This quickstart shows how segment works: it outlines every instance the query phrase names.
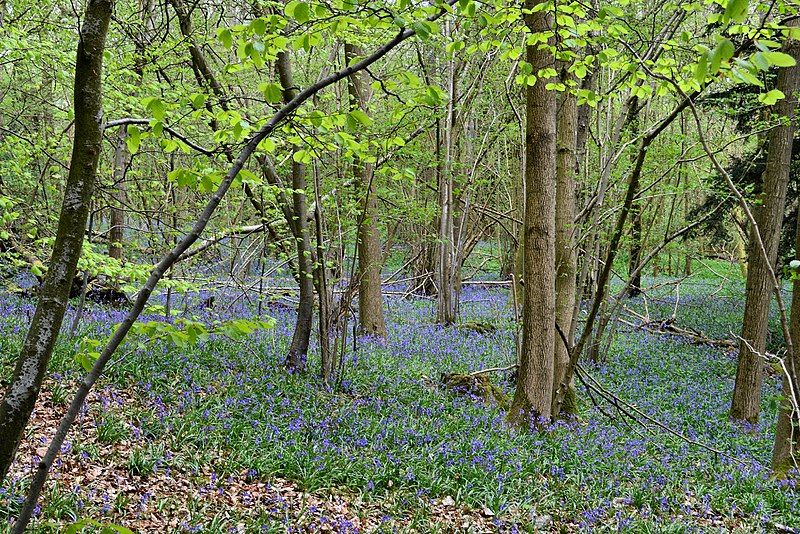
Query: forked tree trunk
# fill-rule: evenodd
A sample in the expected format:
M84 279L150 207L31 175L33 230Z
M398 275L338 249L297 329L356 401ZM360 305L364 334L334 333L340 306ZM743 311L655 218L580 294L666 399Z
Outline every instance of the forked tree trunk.
M443 140L444 160L439 159L438 185L439 203L441 209L439 223L437 269L437 324L450 325L456 322L458 287L454 276L457 271L456 263L454 223L454 169L455 141L453 137L456 119L455 103L457 99L457 78L455 70L455 58L448 60L447 74L448 98L445 126L443 136L437 130L437 141L439 145L436 153L441 157L441 146ZM449 34L450 28L448 20L445 31Z
M767 257L763 254L760 246L752 241L759 234L751 231L751 242L748 248L748 267L745 310L743 322L736 379L730 413L732 419L756 423L759 419L764 362L762 356L765 351L771 293L770 266L775 267L785 206L786 193L789 179L793 138L795 130L794 119L796 100L793 95L800 87L800 67L796 66L779 69L776 87L787 96L773 106L773 114L786 119L769 131L766 167L763 176L763 191L759 198L760 202L753 209L755 218ZM795 39L788 39L783 50L796 60L800 62L800 44Z
M53 251L35 312L12 377L0 408L0 480L4 479L11 464L37 398L50 357L62 323L83 242L90 204L94 189L98 162L102 146L102 63L106 37L113 6L113 0L88 0L81 27L75 66L74 103L75 116L74 139L69 171Z
M372 164L364 161L356 161L353 166L353 173L358 185L362 210L358 227L359 331L364 334L385 338L386 333L381 286L382 253L377 221L378 217L376 189ZM354 73L348 77L348 88L351 108L368 113L367 105L371 96L368 84L366 84L361 73ZM345 44L345 58L348 63L354 58L363 54L360 48L351 44Z
M576 287L577 259L575 247L576 178L577 166L576 152L577 134L577 96L568 92L562 92L557 117L557 138L555 226L556 304L556 321L562 332L556 335L554 353L554 387L568 389L564 402L559 408L560 412L572 414L577 410L574 385L566 381L566 372L569 362L569 351L560 335L563 334L570 346L573 345L575 325L573 320L576 303ZM557 410L553 412L552 417L560 416Z
M547 79L537 79L534 85L526 88L526 134L525 138L526 162L525 176L524 265L523 331L522 350L515 393L508 417L511 423L520 426L538 423L540 418L550 418L554 391L555 301L555 206L556 154L556 94L546 89ZM553 23L552 15L547 9L525 14L525 23L531 33L550 32ZM546 48L542 49L537 45L527 45L526 58L535 72L553 65L553 54ZM526 0L525 9L532 9L541 2L537 0Z
M295 327L290 347L286 359L286 367L293 371L304 371L312 324L314 298L312 249L308 225L308 214L306 192L306 169L304 163L292 161L292 200L293 208L292 233L295 238L298 270L299 298ZM283 90L283 99L287 103L294 99L299 92L294 83L290 59L287 52L280 52L276 64L279 77Z

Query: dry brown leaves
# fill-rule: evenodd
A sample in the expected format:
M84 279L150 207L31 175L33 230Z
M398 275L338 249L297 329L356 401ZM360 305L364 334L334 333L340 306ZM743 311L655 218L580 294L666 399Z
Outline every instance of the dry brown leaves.
M435 529L441 532L470 532L479 533L505 531L506 527L498 527L490 510L473 510L456 504L452 497L428 501L422 518L414 518L411 509L398 514L398 505L391 496L381 500L363 500L358 494L333 488L325 491L305 492L296 484L285 479L250 480L245 472L231 476L217 477L214 462L203 465L193 472L163 466L145 477L132 474L128 466L132 452L140 444L127 439L112 444L102 443L97 436L98 415L105 410L122 410L136 405L138 401L132 393L107 386L90 394L88 406L68 435L67 442L53 468L48 482L49 496L56 489L62 493L73 492L84 505L77 518L88 516L103 522L121 525L140 533L201 531L212 524L228 532L255 532L266 523L280 531L305 532L425 532ZM22 442L10 474L11 479L28 477L43 454L66 407L53 402L52 391L45 385L28 426L27 438ZM59 525L68 525L73 520L60 520ZM94 452L86 455L87 446ZM43 508L47 511L46 496Z

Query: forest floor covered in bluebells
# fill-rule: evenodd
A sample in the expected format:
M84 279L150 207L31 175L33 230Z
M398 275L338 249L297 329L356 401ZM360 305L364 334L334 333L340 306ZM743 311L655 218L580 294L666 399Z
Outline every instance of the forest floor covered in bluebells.
M521 433L507 428L501 408L449 391L438 383L441 372L465 373L514 363L514 341L507 289L466 286L462 295L462 321L477 321L497 327L491 334L434 325L434 303L424 299L387 298L389 339L384 343L363 338L345 360L343 387L338 393L325 392L316 376L318 362L312 355L307 375L289 375L281 367L294 323L291 307L272 303L263 311L276 319L275 327L238 341L215 337L187 351L157 342L127 347L109 370L65 444L39 512L38 532L57 531L85 516L142 532L395 532L618 532L764 532L800 525L800 494L787 482L770 479L768 467L780 387L776 375L765 381L763 423L743 430L726 419L735 373L735 355L724 348L692 343L679 336L618 324L604 361L585 367L603 386L664 425L720 452L691 444L651 425L649 429L618 416L613 421L596 408L579 385L582 412L576 421L558 423L543 432ZM70 396L81 367L73 360L81 336L100 337L122 318L122 311L91 309L77 337L60 337L42 396L7 486L0 490L0 533L17 511L28 478ZM676 314L675 324L701 331L710 338L729 339L739 330L744 300L743 282L700 271L677 286L659 277L659 287L627 304L639 314L656 322ZM0 296L0 378L9 376L35 303L7 293ZM217 297L214 310L196 308L205 295L194 295L184 309L205 321L254 316L255 304L244 299ZM510 395L513 387L504 373L495 373L492 379ZM623 311L626 322L642 321Z

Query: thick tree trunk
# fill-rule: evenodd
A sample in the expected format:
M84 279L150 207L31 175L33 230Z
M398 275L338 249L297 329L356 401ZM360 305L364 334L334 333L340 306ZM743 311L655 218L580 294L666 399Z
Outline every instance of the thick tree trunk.
M755 218L767 257L763 254L760 246L752 241L759 234L751 231L751 240L748 250L748 268L745 311L743 322L736 379L730 413L732 419L756 423L759 419L764 362L762 355L765 351L768 328L768 318L771 296L770 265L774 268L776 262L789 178L793 138L795 130L794 117L796 101L793 95L800 87L800 67L796 66L779 69L776 87L787 96L774 106L773 113L788 120L774 127L768 134L768 150L766 166L763 176L763 191L759 198L760 202L753 209ZM783 49L796 60L800 62L800 42L790 38Z
M83 242L86 224L96 179L96 172L102 144L102 64L105 41L112 10L113 0L89 0L84 15L76 57L74 92L75 125L72 155L56 237L50 262L39 297L39 301L9 386L0 409L0 480L5 478L37 398L50 357L62 323Z
M515 392L508 418L515 425L537 424L541 418L551 418L554 384L555 311L555 211L556 149L556 94L546 89L547 79L537 79L535 84L526 89L526 125L525 148L526 152L525 187L524 274L523 327L522 351ZM532 33L549 32L553 24L552 15L547 9L525 15L526 25ZM527 61L532 65L534 73L553 64L553 54L547 49L542 49L535 45L529 45L526 51ZM541 2L535 0L526 0L525 7L531 9Z
M556 304L556 321L568 343L572 346L575 327L573 319L576 302L577 257L575 247L576 178L577 166L576 152L577 134L577 98L574 94L563 92L561 97L557 118L557 139L555 226ZM566 381L566 372L569 362L569 351L559 333L555 338L554 359L554 388L568 388L564 403L560 407L560 412L574 414L577 408L574 385ZM553 412L552 417L560 416L557 410Z
M796 353L785 359L786 372L783 377L783 399L779 412L772 461L772 466L778 476L786 476L788 470L795 468L800 464L800 456L797 449L800 430L800 414L794 410L793 400L797 402L797 396L800 392L800 384L797 373L800 368L800 359ZM793 281L790 328L793 345L797 347L796 343L800 338L800 278ZM795 243L795 258L800 260L800 215L798 221Z
M359 327L360 333L385 338L386 333L381 286L382 253L377 221L378 217L376 189L372 164L362 161L356 161L353 166L353 173L358 183L362 212L358 227ZM348 77L348 88L351 107L368 113L367 105L371 97L369 88L361 73L354 73ZM345 58L348 63L354 58L363 54L359 47L345 43Z
M304 371L312 324L314 298L312 249L308 225L308 215L306 193L306 169L303 163L292 161L292 202L293 208L292 233L295 239L297 256L299 293L299 301L295 326L291 344L286 359L286 367L293 371ZM299 92L294 83L290 59L287 52L283 52L278 55L276 65L283 91L284 102L290 102Z

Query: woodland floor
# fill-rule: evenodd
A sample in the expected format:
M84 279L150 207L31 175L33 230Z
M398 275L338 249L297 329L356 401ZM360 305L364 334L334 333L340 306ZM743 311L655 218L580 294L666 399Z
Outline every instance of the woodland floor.
M463 320L492 324L497 330L483 335L462 327L440 328L433 324L433 303L423 299L387 298L390 337L385 344L365 339L347 356L342 393L326 393L315 376L318 363L312 355L307 375L289 375L280 367L294 322L291 308L275 303L264 309L277 320L275 329L251 335L244 343L216 337L188 351L155 342L127 350L127 356L113 365L67 440L40 509L36 531L56 532L84 517L142 532L523 532L743 532L786 531L800 524L800 497L792 482L771 480L767 471L780 384L774 375L765 382L762 424L744 429L728 422L726 415L735 372L735 355L723 347L695 344L679 336L619 324L603 362L586 366L591 374L607 388L663 424L721 452L717 453L621 418L609 419L581 391L581 417L539 433L524 434L507 429L501 409L439 387L440 372L468 372L511 364L514 344L506 290L466 286L462 299ZM102 336L123 315L117 310L92 309L76 339L62 336L53 358L51 372L9 481L0 491L0 533L16 513L29 476L69 398L80 367L73 359L80 336ZM699 272L677 286L660 277L648 295L627 303L640 315L659 322L675 313L677 325L702 331L708 338L723 339L738 331L743 305L743 282ZM15 296L0 293L0 379L9 376L34 304ZM207 321L254 316L254 302L217 296L214 310L196 308L205 295L192 295L185 313ZM493 379L510 394L508 378L497 373ZM623 311L624 320L637 324L642 320Z

